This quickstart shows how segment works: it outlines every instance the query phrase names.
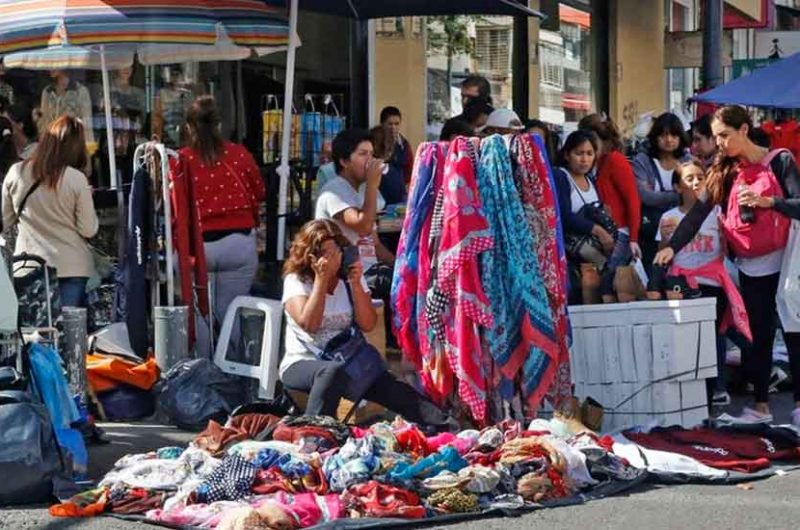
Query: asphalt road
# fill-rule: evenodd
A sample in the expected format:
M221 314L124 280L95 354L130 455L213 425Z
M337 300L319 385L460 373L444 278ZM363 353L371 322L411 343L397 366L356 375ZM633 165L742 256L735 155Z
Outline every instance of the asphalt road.
M588 530L611 529L627 530L692 529L760 530L765 529L800 530L800 472L752 483L747 486L651 486L616 497L591 502L584 505L538 511L516 518L484 519L443 527L456 530L519 530L533 528ZM113 441L111 445L91 447L90 476L99 477L112 466L115 460L126 453L147 451L168 445L182 445L192 438L192 434L159 425L135 424L105 424L105 428ZM0 530L101 530L143 530L148 526L107 518L98 518L86 520L52 519L43 506L26 509L0 509ZM788 395L783 395L777 400L776 415L777 422L786 421L791 402Z

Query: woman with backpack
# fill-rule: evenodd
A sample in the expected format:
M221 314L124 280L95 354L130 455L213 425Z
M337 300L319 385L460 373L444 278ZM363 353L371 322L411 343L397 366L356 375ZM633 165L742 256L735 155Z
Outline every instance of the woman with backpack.
M642 224L639 241L641 246L645 265L649 270L649 265L656 253L658 245L656 239L660 218L667 211L679 204L679 195L673 190L672 183L673 173L682 162L688 161L687 151L690 142L680 119L673 113L664 113L656 118L647 137L648 150L640 153L633 160L632 165L637 184L642 206Z
M93 256L86 240L96 235L99 225L93 202L91 187L84 171L88 164L84 128L81 120L65 115L50 123L32 157L11 167L3 183L2 194L3 225L6 229L19 228L14 254L28 253L40 257L58 271L61 306L86 307L86 287L88 280L95 272Z
M655 258L655 265L668 265L677 253L693 240L709 213L718 205L722 208L722 227L729 249L736 258L742 294L753 338L751 354L744 357L748 377L755 387L755 405L744 409L741 420L752 423L767 423L772 421L768 397L775 332L776 297L784 251L788 237L790 219L800 219L800 172L791 154L786 150L771 151L754 143L750 136L754 126L747 110L739 106L726 106L717 110L711 125L721 153L708 175L706 189L675 230L667 247L660 251ZM800 333L785 333L784 337L789 353L796 405L792 415L793 424L800 427Z

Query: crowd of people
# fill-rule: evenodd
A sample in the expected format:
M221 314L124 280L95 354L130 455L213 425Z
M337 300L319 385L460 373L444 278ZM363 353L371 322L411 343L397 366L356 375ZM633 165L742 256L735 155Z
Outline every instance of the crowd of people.
M632 270L645 270L647 299L713 297L717 302L719 364L724 367L727 337L742 347L747 375L755 387L755 405L743 411L746 421L771 422L768 394L776 320L775 301L790 219L800 219L800 171L790 151L769 149L769 138L757 131L746 109L729 105L696 120L687 132L679 117L669 112L655 118L644 146L630 161L623 152L622 133L604 113L586 116L551 157L571 280L571 303L624 302L641 297ZM301 229L294 240L284 271L283 302L287 318L286 352L279 371L286 387L309 391L311 413L331 414L343 393L341 365L313 358L308 343L324 350L330 341L353 326L365 332L384 324L392 346L390 295L396 251L377 233L378 214L388 204L405 204L415 149L401 133L402 112L394 106L381 111L379 124L371 130L348 129L335 136L328 163L320 169L314 220ZM90 240L99 229L87 171L87 132L81 120L66 113L39 129L34 116L0 100L0 161L3 231L15 252L39 255L57 269L62 305L85 307L87 281L96 273ZM212 97L199 97L187 111L181 160L195 184L206 259L215 280L213 311L220 322L234 297L250 293L257 271L255 232L259 204L265 197L264 183L253 156L242 146L226 141L220 134L220 117ZM549 149L554 145L547 125L536 120L524 122L511 109L493 108L488 80L472 75L461 84L463 112L444 123L440 139L447 142L459 136L526 133L539 134ZM450 418L421 395L386 372L367 396L426 424L444 426ZM797 403L792 420L800 425L800 334L785 331ZM712 392L716 404L729 402L723 369ZM385 322L377 323L373 300L383 300ZM739 274L731 278L729 257Z

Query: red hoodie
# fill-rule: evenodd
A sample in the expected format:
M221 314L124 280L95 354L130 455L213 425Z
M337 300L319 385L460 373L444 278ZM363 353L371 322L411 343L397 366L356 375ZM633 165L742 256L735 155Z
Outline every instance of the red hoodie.
M598 163L597 180L597 188L600 200L607 208L618 227L629 227L631 242L638 241L641 219L641 205L636 182L631 165L622 153L618 151L612 151L600 159Z

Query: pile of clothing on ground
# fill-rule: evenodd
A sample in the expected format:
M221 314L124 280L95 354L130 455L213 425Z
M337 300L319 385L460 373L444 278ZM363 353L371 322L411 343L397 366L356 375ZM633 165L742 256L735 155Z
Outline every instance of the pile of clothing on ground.
M431 435L399 418L364 428L346 426L328 417L288 416L281 418L268 414L250 413L230 417L224 426L212 421L187 448L166 447L152 453L124 456L94 489L50 508L53 516L76 517L106 514L135 516L154 524L227 530L241 528L305 528L338 519L355 518L421 519L450 514L470 514L495 510L514 510L586 498L584 494L610 485L638 484L648 474L612 452L613 439L596 435L572 419L535 420L527 426L511 420L483 429Z

